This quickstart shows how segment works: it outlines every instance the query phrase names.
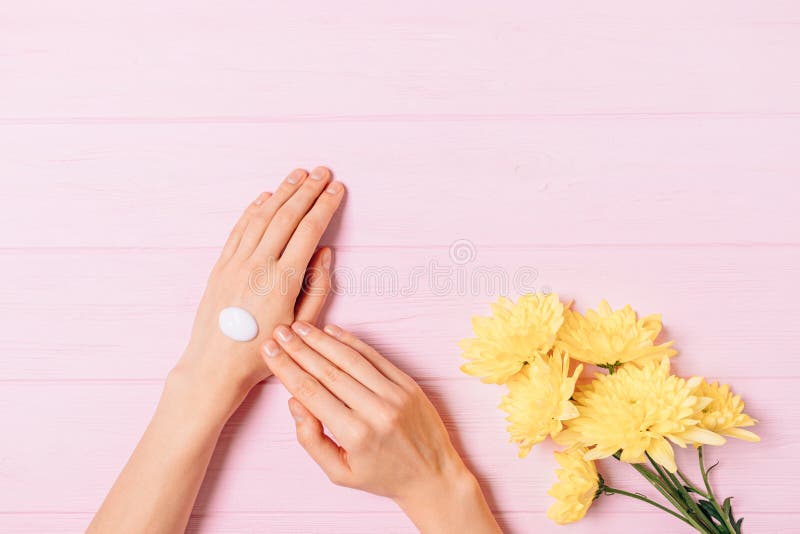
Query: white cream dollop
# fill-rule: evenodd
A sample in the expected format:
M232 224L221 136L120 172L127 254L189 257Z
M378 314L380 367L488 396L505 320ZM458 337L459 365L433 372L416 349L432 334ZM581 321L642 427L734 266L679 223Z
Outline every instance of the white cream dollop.
M256 321L252 314L240 307L227 307L219 312L219 326L224 335L234 340L243 342L252 340L258 335L258 326Z

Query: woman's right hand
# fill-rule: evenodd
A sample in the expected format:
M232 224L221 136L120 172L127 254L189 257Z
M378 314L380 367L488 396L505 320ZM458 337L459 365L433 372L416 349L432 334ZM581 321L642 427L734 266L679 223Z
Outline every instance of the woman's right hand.
M288 404L295 421L298 441L335 484L363 490L394 499L423 532L493 533L500 532L474 477L465 466L452 444L439 414L414 380L401 371L374 349L351 334L335 326L327 326L324 332L303 321L297 321L290 328L282 324L275 329L274 340L267 340L264 346L265 362L293 396ZM325 435L323 427L328 429L336 441Z
M301 168L291 172L272 193L262 193L244 212L232 231L212 272L199 306L186 350L170 376L172 384L178 384L193 397L193 404L203 403L202 411L213 410L222 423L226 420L251 388L270 374L260 356L260 347L277 325L297 318L314 323L328 293L331 255L329 248L317 249L319 241L344 197L344 184L332 180L331 170L318 166L310 174ZM258 322L258 336L250 342L235 341L224 335L218 325L220 310L230 306L238 306L250 312Z

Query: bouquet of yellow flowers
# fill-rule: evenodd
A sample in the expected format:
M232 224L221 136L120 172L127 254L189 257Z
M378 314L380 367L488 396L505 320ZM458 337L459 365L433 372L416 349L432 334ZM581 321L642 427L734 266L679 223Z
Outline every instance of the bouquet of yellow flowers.
M727 437L759 442L759 436L745 429L757 422L743 412L744 402L729 387L697 377L685 379L670 373L670 358L676 354L671 342L655 344L663 325L658 314L640 318L630 306L615 311L604 301L594 310L581 314L561 302L556 294L527 294L513 302L503 297L492 305L492 316L473 318L474 337L459 343L467 360L461 370L488 383L505 384L508 390L499 407L506 412L511 441L519 445L519 457L525 457L534 445L550 437L565 449L556 452L558 482L548 492L556 500L546 515L558 524L574 523L585 515L593 501L602 495L618 494L641 500L672 515L704 534L740 534L743 520L734 518L730 497L722 501L714 495L703 456L703 445L723 445ZM597 461L608 457L629 464L667 500L665 505L645 496L606 485L597 468ZM703 485L695 484L678 468L672 445L696 447ZM603 369L592 377L583 377L584 363Z

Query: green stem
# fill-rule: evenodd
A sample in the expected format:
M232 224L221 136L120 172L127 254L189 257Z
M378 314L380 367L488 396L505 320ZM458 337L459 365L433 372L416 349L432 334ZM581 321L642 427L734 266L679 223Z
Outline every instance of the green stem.
M705 493L688 479L689 478L678 469L677 473L684 483L692 489L696 493L708 499L709 499L709 495Z
M686 508L685 504L675 497L667 487L667 483L650 470L643 464L631 464L633 468L647 480L682 514L686 522L688 523L699 532L707 534L718 534L715 532L709 532L705 526L700 524Z
M646 453L646 457L657 473L664 486L670 490L676 500L681 504L681 508L685 511L687 516L694 519L712 532L716 533L716 528L713 524L706 516L677 479L663 467L652 459L650 455Z
M703 446L698 446L698 455L699 465L707 492L709 500L715 508L722 519L725 525L729 530L730 533L735 533L736 531L730 520L729 514L724 511L719 504L713 492L704 463L703 452Z
M694 513L699 520L704 524L713 532L717 532L718 530L716 525L700 507L694 499L686 489L680 482L674 474L668 472L668 475L672 481L674 486L679 489L681 496L689 507L690 513Z
M675 498L679 500L683 500L681 493L679 488L675 487L672 483L665 470L646 453L648 460L666 487L671 490Z
M633 498L647 503L670 514L691 526L691 524L685 517L670 509L650 499L643 495L629 492L619 489L606 486L603 489L604 493L609 494L618 494Z
M655 473L649 470L645 464L637 463L632 463L631 466L669 501L682 516L683 520L699 532L703 534L719 534L716 530L708 530L706 526L698 522L694 516L687 509L685 504L673 494L673 489L670 484ZM612 456L619 461L621 461L621 451L619 451Z

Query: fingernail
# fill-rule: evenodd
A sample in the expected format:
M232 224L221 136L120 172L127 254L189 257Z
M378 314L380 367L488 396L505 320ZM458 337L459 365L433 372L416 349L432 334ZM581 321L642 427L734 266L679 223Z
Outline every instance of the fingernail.
M314 180L321 180L326 178L328 173L327 169L326 169L322 167L317 167L312 171L311 175L311 179Z
M288 183L293 185L298 183L303 177L306 172L301 169L296 169L290 173L286 180Z
M274 357L279 353L280 349L274 341L270 339L265 342L263 347L265 352L268 357Z
M327 325L324 327L324 331L330 335L337 338L341 336L342 332L341 328L335 325Z
M299 321L292 324L292 329L302 336L305 336L309 334L311 330L310 326L304 322Z
M257 198L254 202L254 204L258 206L262 205L269 196L270 194L266 192L262 192Z
M341 183L339 182L333 182L326 188L326 192L330 194L336 194L340 192L342 188Z
M322 256L321 259L323 267L326 271L330 271L331 265L332 255L330 249L326 249L322 252Z
M275 331L278 338L283 342L287 342L292 339L293 335L291 331L285 326L281 324Z

